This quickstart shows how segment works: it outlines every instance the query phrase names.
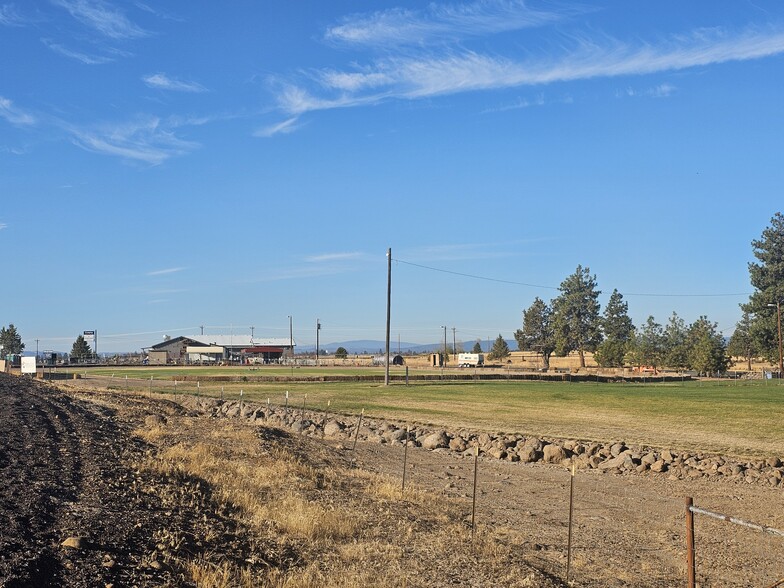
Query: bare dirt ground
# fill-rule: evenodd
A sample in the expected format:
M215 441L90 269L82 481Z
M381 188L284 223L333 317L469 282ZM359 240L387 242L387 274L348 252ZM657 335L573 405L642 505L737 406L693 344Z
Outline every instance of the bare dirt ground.
M685 497L691 496L699 507L780 529L784 528L784 494L781 490L743 484L721 483L698 480L672 480L656 475L617 475L593 470L576 472L571 574L574 585L589 587L621 586L656 587L686 585ZM563 468L541 464L521 464L479 459L477 518L480 524L522 533L529 563L561 579L565 576L568 527L570 473ZM699 515L695 524L698 586L770 586L784 578L784 539ZM407 480L449 496L471 500L474 462L445 452L409 451ZM367 444L357 447L359 466L401 478L402 448Z
M109 404L89 402L47 386L0 374L0 567L0 587L119 586L191 586L176 569L159 560L159 545L175 533L182 540L181 551L228 554L233 558L243 558L253 550L248 534L211 497L200 481L186 478L172 479L138 471L131 465L143 458L148 447L130 432L149 413L178 411L169 403L115 396Z
M167 400L112 393L67 392L0 374L0 586L195 586L173 559L161 557L161 544L176 535L178 557L195 556L219 562L231 560L260 573L272 566L294 565L309 552L295 542L273 550L267 543L263 557L258 557L259 539L228 506L217 501L203 479L157 475L133 466L153 450L132 432L151 415L186 416L187 411ZM698 506L783 530L784 526L784 492L779 488L704 480L672 480L662 476L604 474L598 471L578 471L575 483L573 553L571 575L574 586L685 586L685 497L692 496ZM531 580L531 586L558 586L565 574L570 474L563 467L479 459L478 528L514 538L514 559L543 572ZM696 529L698 586L769 587L784 578L784 539L698 515ZM469 521L474 461L438 451L408 450L407 483L449 504L453 517ZM403 447L360 443L355 454L337 444L261 428L259 449L278 440L295 447L301 456L317 456L315 467L337 466L356 459L357 468L379 473L398 484L402 473ZM461 565L457 551L437 554L435 559L411 564L421 573L408 586L504 586L506 581L480 574L466 577L448 572ZM199 418L203 429L234 425L236 420ZM391 501L383 514L385 526L396 517L397 507ZM406 501L399 501L399 517L412 516ZM361 513L364 521L374 513Z

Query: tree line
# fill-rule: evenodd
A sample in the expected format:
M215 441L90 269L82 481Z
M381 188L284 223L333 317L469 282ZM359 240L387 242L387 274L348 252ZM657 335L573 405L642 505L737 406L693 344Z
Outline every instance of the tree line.
M745 358L750 371L752 358L761 357L774 363L779 359L778 313L784 298L784 215L776 213L760 238L752 241L752 252L757 261L749 263L750 280L754 291L747 302L740 305L744 316L737 324L733 335L727 343L715 323L703 315L689 325L674 312L663 325L650 315L643 325L635 326L628 314L628 304L617 289L613 290L605 307L601 310L596 276L581 265L559 285L559 295L548 303L538 297L523 312L523 326L513 334L520 351L535 351L541 358L544 369L549 368L551 355L564 356L575 351L579 356L581 367L585 367L585 354L591 351L597 364L602 367L645 366L697 371L700 375L725 372L731 364L731 356ZM509 348L500 334L487 358L501 359L509 355Z

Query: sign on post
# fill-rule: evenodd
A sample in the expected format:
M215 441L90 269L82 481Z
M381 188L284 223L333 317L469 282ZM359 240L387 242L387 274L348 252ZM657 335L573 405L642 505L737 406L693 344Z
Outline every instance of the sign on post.
M23 356L21 359L21 370L23 374L37 374L37 363L35 357L30 357Z

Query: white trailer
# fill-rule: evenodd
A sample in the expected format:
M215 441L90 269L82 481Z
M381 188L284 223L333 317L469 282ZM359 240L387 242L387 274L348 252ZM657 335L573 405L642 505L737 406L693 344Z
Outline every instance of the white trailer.
M484 355L480 353L458 353L458 367L482 367L484 364Z

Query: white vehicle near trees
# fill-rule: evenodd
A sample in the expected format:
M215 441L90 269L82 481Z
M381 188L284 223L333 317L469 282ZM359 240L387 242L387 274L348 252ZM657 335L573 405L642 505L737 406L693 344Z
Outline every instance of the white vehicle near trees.
M484 354L478 353L458 353L458 367L482 367L484 364Z

